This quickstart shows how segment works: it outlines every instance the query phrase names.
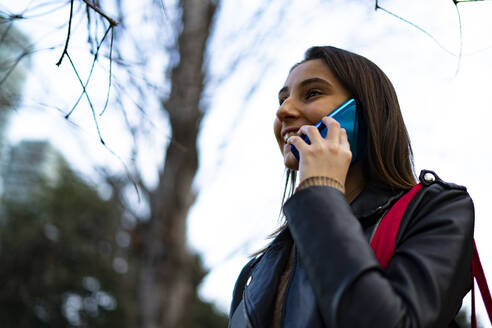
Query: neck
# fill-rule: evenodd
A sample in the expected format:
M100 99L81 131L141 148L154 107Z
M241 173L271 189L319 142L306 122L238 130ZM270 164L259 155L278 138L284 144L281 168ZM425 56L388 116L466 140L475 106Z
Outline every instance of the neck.
M358 162L351 166L348 172L345 184L345 196L350 204L360 193L364 187L365 181L361 161Z

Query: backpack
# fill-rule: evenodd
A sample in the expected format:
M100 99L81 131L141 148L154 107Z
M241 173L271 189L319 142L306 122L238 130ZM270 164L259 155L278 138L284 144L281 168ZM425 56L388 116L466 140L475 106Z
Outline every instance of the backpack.
M404 213L410 202L422 187L420 182L399 199L384 216L378 225L370 244L381 266L385 269L389 263L394 253L397 233ZM472 301L471 318L472 328L477 328L475 304L475 293L474 280L476 280L482 296L488 315L490 321L492 324L492 300L483 269L480 260L476 245L474 240L474 253L472 263Z

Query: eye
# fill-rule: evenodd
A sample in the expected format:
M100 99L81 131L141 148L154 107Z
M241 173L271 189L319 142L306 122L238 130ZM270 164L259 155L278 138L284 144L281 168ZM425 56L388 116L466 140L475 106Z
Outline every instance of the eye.
M311 89L307 91L306 95L306 99L311 99L309 98L315 97L322 94L321 91L320 91L316 89Z
M285 101L286 97L279 97L279 105L283 105L281 104Z

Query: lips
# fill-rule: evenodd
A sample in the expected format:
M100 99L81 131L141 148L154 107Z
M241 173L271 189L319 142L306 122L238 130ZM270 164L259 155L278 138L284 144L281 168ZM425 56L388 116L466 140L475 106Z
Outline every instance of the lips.
M297 132L290 132L286 133L283 137L284 143L287 143L288 138L291 138L289 137L297 135Z
M287 128L289 129L284 129L281 134L283 139L284 143L287 143L288 138L292 136L297 135L299 128Z

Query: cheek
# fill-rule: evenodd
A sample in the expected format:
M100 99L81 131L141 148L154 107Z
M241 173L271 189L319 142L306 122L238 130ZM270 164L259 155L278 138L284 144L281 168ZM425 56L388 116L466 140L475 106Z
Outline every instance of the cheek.
M332 103L326 103L324 104L320 104L320 105L313 108L309 111L307 111L306 115L306 119L313 124L313 125L317 123L324 117L330 114L337 107Z
M281 122L276 118L273 125L274 132L277 142L281 148L282 150L283 146L283 141L281 137Z

